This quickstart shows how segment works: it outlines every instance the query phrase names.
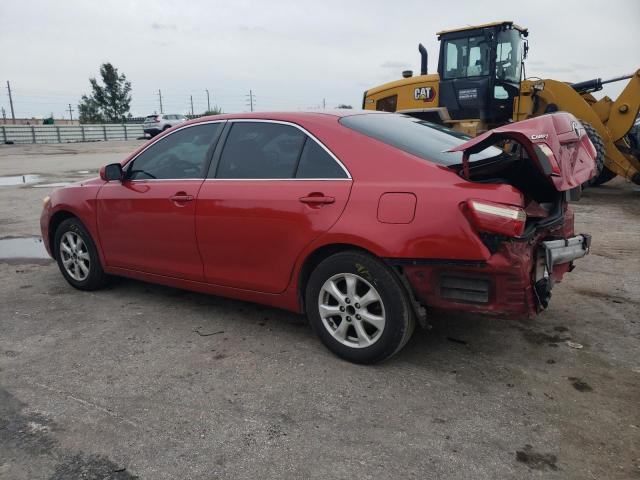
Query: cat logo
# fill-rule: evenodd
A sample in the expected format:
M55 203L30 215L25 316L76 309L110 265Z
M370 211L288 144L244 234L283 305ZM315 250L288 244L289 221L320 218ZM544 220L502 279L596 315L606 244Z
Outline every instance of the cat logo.
M414 99L418 101L431 102L435 97L435 88L431 87L418 87L414 89Z

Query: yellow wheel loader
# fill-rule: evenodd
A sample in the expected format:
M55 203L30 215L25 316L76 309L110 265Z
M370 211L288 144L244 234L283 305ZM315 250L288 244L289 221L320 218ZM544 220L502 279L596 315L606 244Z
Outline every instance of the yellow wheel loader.
M497 126L557 111L568 111L582 121L592 142L598 151L598 174L592 181L593 185L602 184L618 174L640 185L640 141L638 128L633 129L640 107L640 71L608 80L596 79L572 84L550 79L524 78L524 61L528 53L527 29L508 21L437 32L440 48L437 74L428 74L428 53L420 43L421 65L420 75L414 76L412 71L402 71L402 79L371 88L364 93L363 109L404 113L429 121L445 125L463 133L474 136ZM598 100L591 94L602 89L604 84L628 79L628 83L618 98L614 100L607 97Z

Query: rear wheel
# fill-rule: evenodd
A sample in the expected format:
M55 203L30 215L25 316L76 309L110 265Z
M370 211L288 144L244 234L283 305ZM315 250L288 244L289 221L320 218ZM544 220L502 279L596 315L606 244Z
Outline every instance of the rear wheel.
M60 270L65 279L74 287L81 290L95 290L101 288L106 283L107 277L102 268L96 247L90 235L80 220L76 218L71 218L62 222L56 230L54 241L55 255Z
M355 251L349 251L333 255L324 260L312 273L306 289L306 311L313 329L327 347L338 356L357 363L374 363L382 361L397 353L410 339L415 323L407 292L394 272L375 257Z
M588 137L590 139L596 150L596 157L595 161L596 165L596 175L583 184L583 187L590 187L602 184L610 180L615 177L614 173L605 167L605 149L602 139L595 129L589 123L582 122L583 127L584 127Z

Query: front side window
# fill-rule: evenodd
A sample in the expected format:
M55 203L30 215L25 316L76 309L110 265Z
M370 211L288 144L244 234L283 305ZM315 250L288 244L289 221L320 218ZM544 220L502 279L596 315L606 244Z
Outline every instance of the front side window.
M306 136L303 132L292 126L266 122L236 122L232 126L224 145L217 169L216 178L227 179L280 179L293 178L297 164Z
M489 53L489 45L484 36L476 36L450 40L445 41L444 48L445 56L444 79L451 79L473 77L488 75L489 71L490 58Z
M129 164L127 168L126 178L130 180L151 179L179 179L202 178L208 165L210 147L221 131L224 123L219 122L191 126L177 131L157 141L144 151Z

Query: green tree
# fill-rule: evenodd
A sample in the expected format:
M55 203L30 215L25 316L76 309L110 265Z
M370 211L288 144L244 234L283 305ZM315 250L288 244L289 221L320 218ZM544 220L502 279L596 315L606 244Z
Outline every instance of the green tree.
M129 113L131 100L131 83L127 80L124 74L118 74L118 70L110 63L101 64L100 73L103 85L101 85L96 78L89 78L92 90L90 95L82 95L78 108L81 123L119 122Z
M353 107L351 105L341 104L336 107L336 108L341 109L352 109Z
M211 110L208 110L204 112L205 117L206 116L215 115L219 115L223 113L222 108L218 106L214 106Z
M98 103L91 97L87 97L87 95L82 95L80 103L78 105L79 119L80 123L84 124L91 123L105 123L105 118L101 112Z

